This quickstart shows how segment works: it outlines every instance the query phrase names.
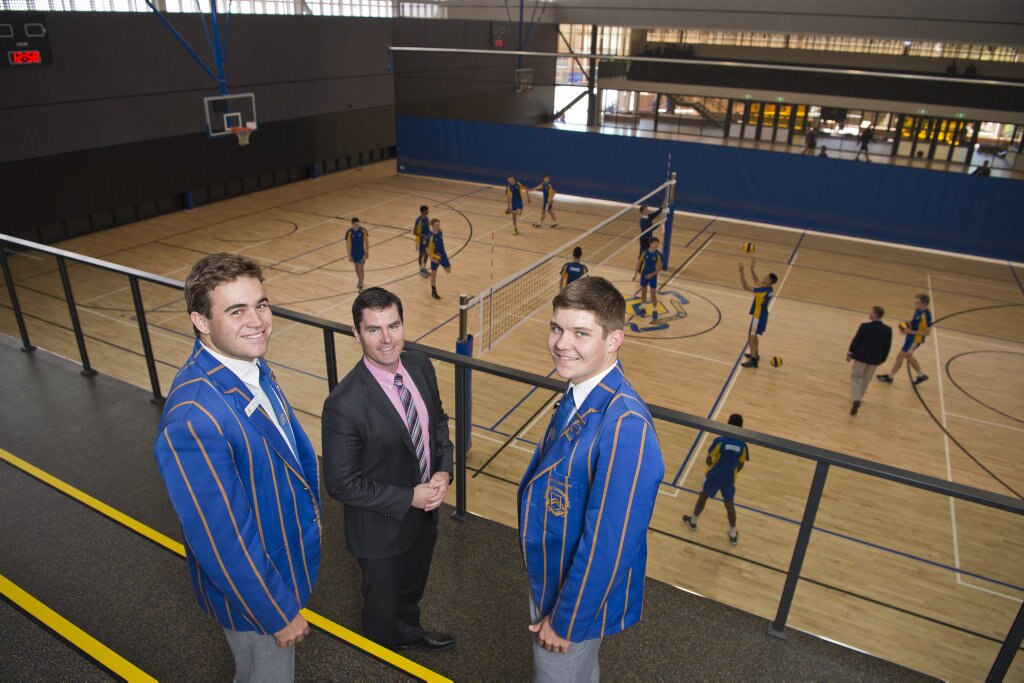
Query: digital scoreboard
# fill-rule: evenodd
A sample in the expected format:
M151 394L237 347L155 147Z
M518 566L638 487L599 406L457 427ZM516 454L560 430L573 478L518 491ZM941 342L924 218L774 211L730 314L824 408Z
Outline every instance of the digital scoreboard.
M0 16L0 67L29 68L52 64L53 59L48 32L43 14L34 12L2 12Z

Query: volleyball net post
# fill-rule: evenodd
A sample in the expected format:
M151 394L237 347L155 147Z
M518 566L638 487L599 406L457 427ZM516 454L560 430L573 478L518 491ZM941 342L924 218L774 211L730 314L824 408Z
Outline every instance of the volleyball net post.
M663 232L664 241L663 250L663 258L662 269L667 271L669 267L670 253L672 241L675 197L677 178L676 172L671 172L669 182L670 183L666 189L666 215Z

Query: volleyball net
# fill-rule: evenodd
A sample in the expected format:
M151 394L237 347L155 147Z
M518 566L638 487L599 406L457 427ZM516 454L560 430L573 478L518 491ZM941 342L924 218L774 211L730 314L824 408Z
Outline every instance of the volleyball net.
M582 247L585 261L592 272L596 266L603 265L627 249L637 250L641 233L639 208L643 205L665 207L671 207L674 198L675 178L667 181L639 199L621 209L592 228L518 272L489 287L460 305L460 329L474 335L475 356L483 356L541 308L550 305L551 299L559 292L562 266L571 259L575 247ZM646 232L651 234L666 222L670 209L661 213Z

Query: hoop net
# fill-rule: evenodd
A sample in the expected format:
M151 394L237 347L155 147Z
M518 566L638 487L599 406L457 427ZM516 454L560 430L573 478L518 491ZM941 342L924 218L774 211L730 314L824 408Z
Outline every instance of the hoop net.
M467 329L475 335L477 356L482 356L543 307L548 306L559 289L561 268L571 257L574 247L582 247L585 262L591 265L591 271L626 250L631 250L626 258L634 265L639 235L639 207L665 190L667 198L675 181L670 180L561 247L531 265L484 290L461 306L460 314L466 317ZM652 232L664 223L664 213L649 231Z
M239 146L248 146L250 136L254 129L243 127L235 127L230 130L237 136Z

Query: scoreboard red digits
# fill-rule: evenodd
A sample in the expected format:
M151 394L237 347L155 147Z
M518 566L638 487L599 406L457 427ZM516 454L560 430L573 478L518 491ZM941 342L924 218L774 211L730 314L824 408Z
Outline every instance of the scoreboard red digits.
M8 51L7 55L9 64L15 66L37 64L43 63L40 50L20 50L18 51Z

